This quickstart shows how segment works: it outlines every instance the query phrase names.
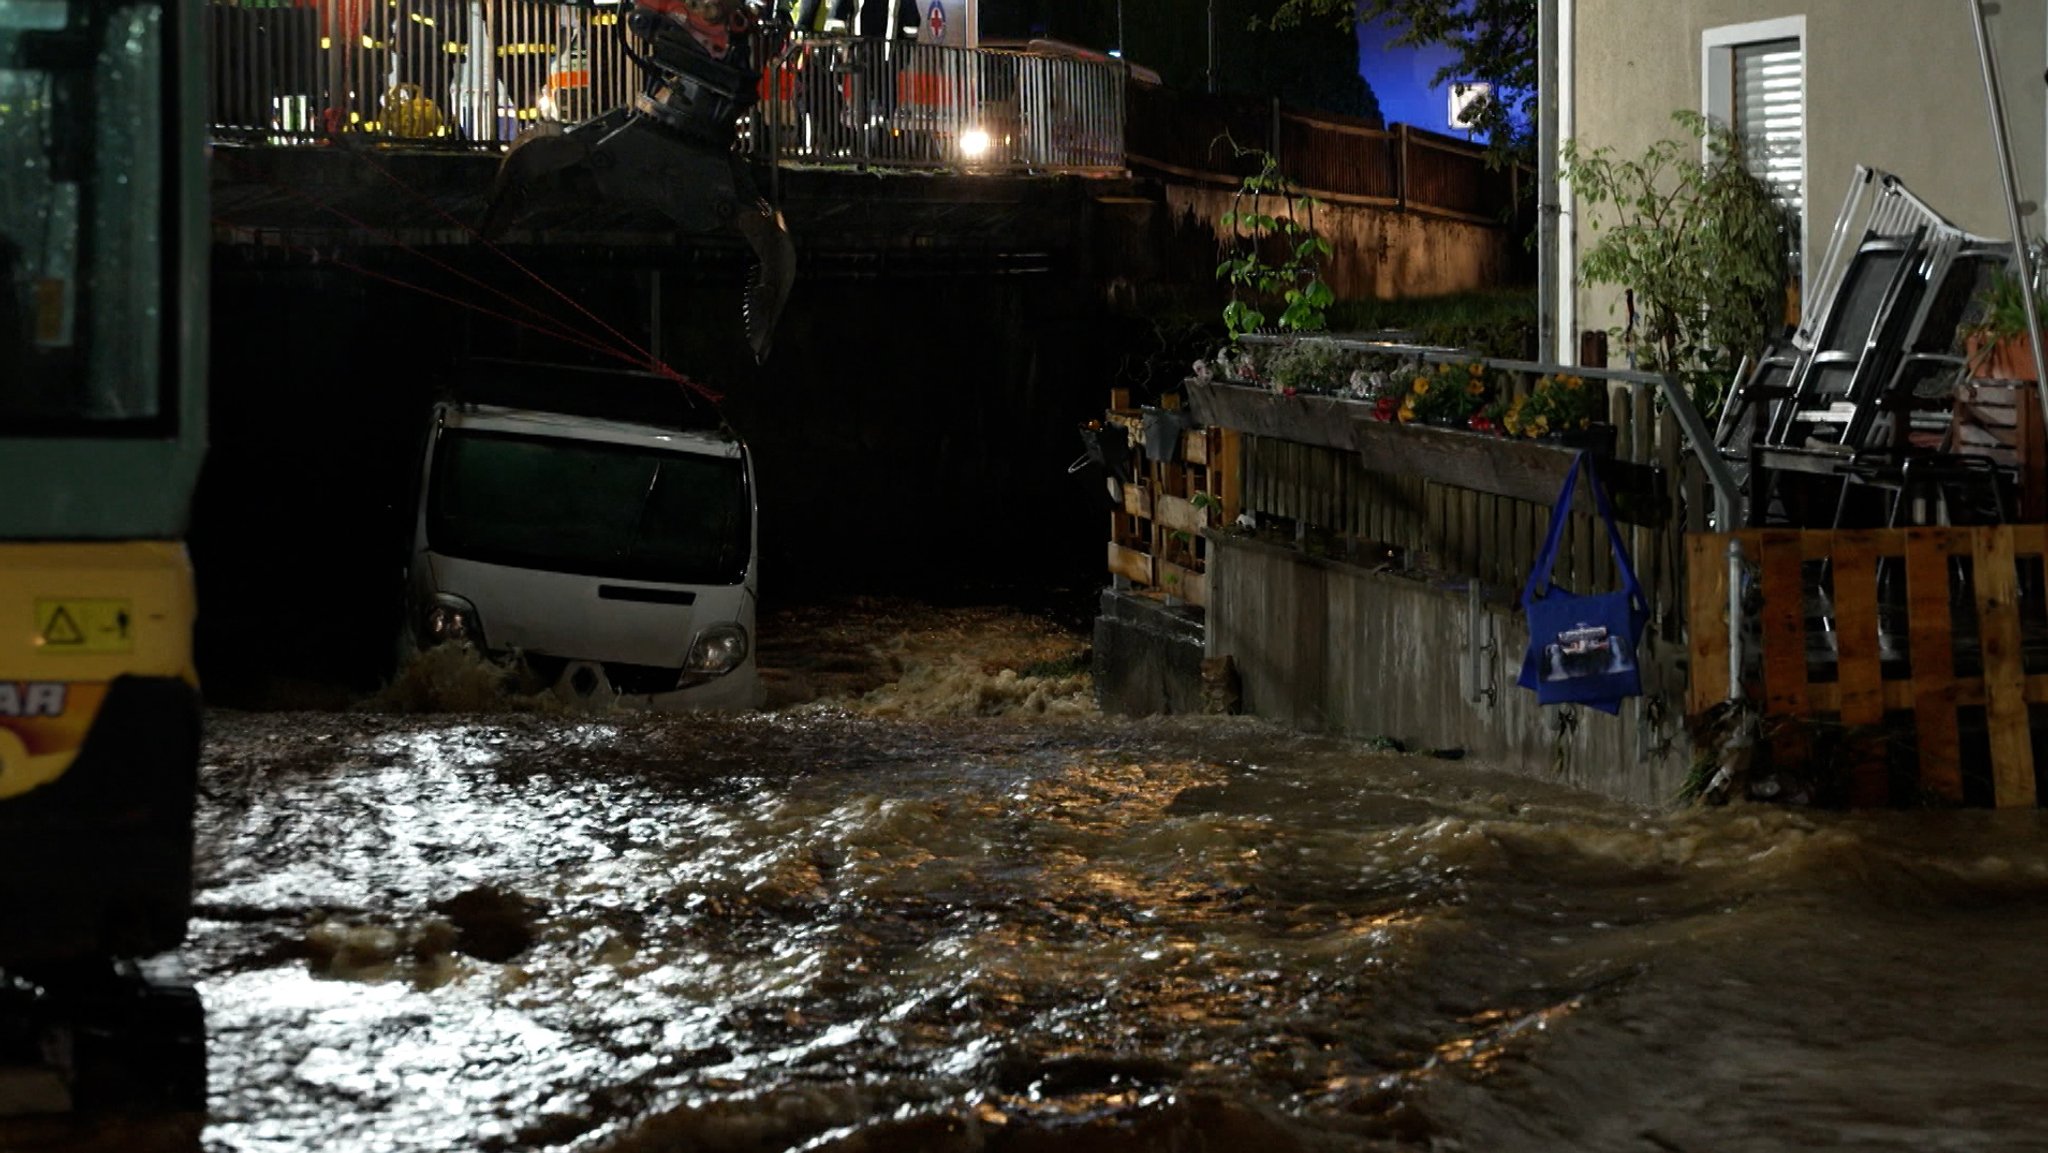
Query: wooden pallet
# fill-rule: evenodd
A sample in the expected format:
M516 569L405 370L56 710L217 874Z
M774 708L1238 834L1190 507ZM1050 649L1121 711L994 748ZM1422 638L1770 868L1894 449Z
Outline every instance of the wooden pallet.
M1964 797L1958 708L1983 708L1989 737L1992 803L2001 808L2037 805L2029 704L2048 703L2048 674L2027 674L2023 649L2022 582L2037 587L2028 611L2038 613L2041 564L2048 555L2048 524L2018 526L1815 531L1755 530L1733 534L1760 584L1760 684L1744 684L1744 695L1761 702L1765 718L1836 718L1845 729L1876 728L1892 713L1912 715L1921 790L1958 802ZM1729 534L1688 535L1689 711L1696 716L1727 699L1729 689ZM1808 565L1826 561L1832 599L1833 661L1815 664L1809 642ZM1888 785L1881 765L1865 765L1851 782L1850 803L1861 807L1888 803ZM1886 660L1881 639L1881 589L1896 648L1904 652ZM1961 676L1956 669L1957 652L1976 654L1981 673Z
M1236 433L1216 428L1193 428L1181 432L1180 460L1155 460L1145 454L1142 411L1131 407L1127 390L1114 390L1106 424L1124 428L1130 447L1130 463L1121 479L1121 507L1112 510L1107 559L1109 572L1142 590L1199 606L1207 606L1208 528L1231 523L1239 513L1238 448Z
M2018 477L2019 519L2025 521L2048 519L2048 431L2044 431L2036 385L2031 381L1971 380L1956 387L1945 447L1956 454L1983 456L2004 468L2014 470Z

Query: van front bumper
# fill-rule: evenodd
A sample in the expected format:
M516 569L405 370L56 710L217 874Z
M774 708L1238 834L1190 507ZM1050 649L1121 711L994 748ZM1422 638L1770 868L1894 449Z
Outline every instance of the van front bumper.
M567 700L599 703L614 701L619 705L668 712L714 711L747 711L760 709L765 703L765 688L754 660L750 655L739 667L724 675L686 687L655 692L635 691L645 684L645 677L619 678L615 681L602 662L573 660L565 663L551 681L552 691Z

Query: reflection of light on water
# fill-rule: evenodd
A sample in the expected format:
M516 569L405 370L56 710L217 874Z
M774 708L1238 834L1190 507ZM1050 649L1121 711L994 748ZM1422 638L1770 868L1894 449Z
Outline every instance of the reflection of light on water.
M1219 1106L1272 1108L1346 1141L1429 1142L1396 1124L1403 1110L1471 1148L1504 1148L1430 1096L1474 1073L1503 1111L1551 1107L1518 1078L1491 1076L1508 1055L1537 1063L1574 1041L1571 1070L1600 1059L1631 1092L1655 1087L1617 1045L1650 1034L1683 1046L1702 1020L1739 1019L1757 1003L1786 1016L1776 1044L1842 998L1740 994L1670 1026L1663 1014L1713 995L1730 955L1754 989L1812 972L1812 937L1845 925L1838 897L1877 895L1938 924L1946 894L2038 896L2044 853L2034 837L1957 853L1953 834L1908 851L1866 821L1732 811L1687 818L1616 812L1457 766L1389 757L1224 721L891 720L819 710L761 718L429 718L224 719L209 740L208 873L192 952L213 1017L218 1149L465 1149L928 1148L943 1123L1044 1127L1017 1148L1188 1149ZM382 928L404 941L438 900L476 885L535 899L534 944L507 964L458 955L443 986L420 981L416 959L339 980L308 975L308 925ZM1258 1118L1208 1148L1311 1147ZM1600 997L1605 977L1653 959L1652 996ZM1861 958L1899 985L1904 965L1878 950Z
M1583 1007L1584 998L1572 997L1560 1003L1527 1013L1505 1010L1489 1010L1468 1018L1466 1024L1478 1027L1474 1033L1447 1041L1436 1048L1430 1062L1458 1065L1476 1074L1488 1074L1498 1071L1503 1059L1512 1052L1514 1043L1533 1033L1541 1032L1562 1021Z
M649 1066L577 1044L572 1038L499 1001L489 980L423 994L401 985L327 982L289 971L267 969L202 983L215 1049L249 1047L255 1061L213 1062L213 1095L218 1103L208 1139L226 1147L393 1149L472 1148L480 1133L499 1128L508 1137L520 1118L562 1108L562 1093ZM313 1093L301 1106L283 1114L276 1109L278 1089L293 1082Z
M450 986L435 992L389 983L286 982L301 996L311 984L376 994L352 1019L310 1020L282 999L245 1009L249 1030L287 1018L304 1043L290 1075L320 1093L380 1101L403 1085L426 1107L501 1114L577 1092L558 1076L586 1070L595 1085L621 1085L638 1070L663 1070L647 1087L647 1109L672 1089L723 1118L747 1114L740 1088L792 1086L878 1068L918 1071L882 1096L958 1101L996 1067L1141 1047L1207 1076L1236 1077L1247 1061L1231 1037L1258 1015L1305 997L1289 970L1304 959L1366 971L1374 955L1403 948L1395 917L1381 917L1378 937L1322 909L1273 916L1248 897L1287 862L1270 857L1271 819L1218 799L1234 773L1205 759L1066 747L1035 735L964 753L942 729L887 732L885 746L834 753L821 769L724 754L717 737L661 721L579 724L533 717L515 722L396 727L371 735L328 771L307 777L257 822L273 835L286 826L315 831L320 850L283 856L280 871L240 875L215 889L269 909L339 903L396 928L449 888L484 882L544 901L538 944L507 966L465 960ZM1035 1080L1028 1111L1050 1117L1106 1116L1136 1108L1151 1089ZM831 750L870 722L812 716L752 724L758 739ZM798 1107L797 1138L838 1113L854 1125L872 1106L837 1098ZM499 1082L454 1063L465 1053L498 1070ZM1008 1117L1021 1099L999 1093L984 1104ZM261 1108L230 1107L229 1124L251 1124ZM323 885L290 878L300 869L327 870ZM707 756L721 756L716 774L692 769Z

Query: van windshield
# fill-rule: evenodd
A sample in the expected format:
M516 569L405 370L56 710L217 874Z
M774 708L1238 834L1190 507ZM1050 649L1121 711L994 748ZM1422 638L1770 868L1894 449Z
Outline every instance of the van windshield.
M744 580L752 548L750 504L743 459L661 451L574 440L451 430L440 438L433 464L427 514L428 547L447 556L532 569L675 584L738 584Z

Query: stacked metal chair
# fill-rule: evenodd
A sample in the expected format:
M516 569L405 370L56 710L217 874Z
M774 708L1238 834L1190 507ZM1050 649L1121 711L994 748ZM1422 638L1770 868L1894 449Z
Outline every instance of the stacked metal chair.
M2008 518L2006 492L2012 485L1988 460L1946 452L1941 443L1952 393L1967 371L1958 335L1981 288L2012 263L2012 244L1968 234L1933 210L1890 174L1860 166L1815 280L1815 324L1760 358L1724 409L1718 447L1746 479L1746 523L1822 527L1947 523L1998 523Z

